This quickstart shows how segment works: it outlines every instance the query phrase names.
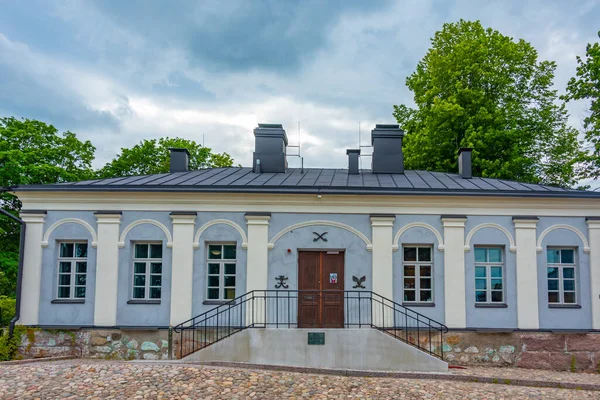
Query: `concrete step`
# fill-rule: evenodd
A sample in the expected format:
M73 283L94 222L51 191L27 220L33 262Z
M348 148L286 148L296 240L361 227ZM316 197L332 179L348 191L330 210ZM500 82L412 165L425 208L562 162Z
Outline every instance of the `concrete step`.
M185 362L207 361L242 362L256 364L289 366L311 368L322 368L376 371L445 372L449 369L447 363L391 336L374 329L247 329L183 358ZM309 344L308 333L324 333L324 344Z

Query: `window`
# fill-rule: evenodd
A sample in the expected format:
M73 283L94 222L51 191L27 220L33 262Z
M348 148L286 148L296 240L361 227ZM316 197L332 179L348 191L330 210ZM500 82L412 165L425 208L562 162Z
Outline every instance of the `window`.
M236 271L236 244L209 244L207 254L208 276L207 295L207 299L212 300L228 300L235 299Z
M432 262L432 246L412 246L403 248L403 270L404 302L418 302L429 303L433 301L432 292L433 285Z
M162 272L162 243L134 243L133 274L133 289L132 298L136 300L155 300L161 298Z
M504 288L503 275L504 270L503 255L503 248L499 247L475 247L475 299L476 303L504 303Z
M58 284L57 299L84 299L86 294L87 253L88 247L87 242L59 242L58 273Z
M576 265L575 254L575 249L571 248L547 248L547 273L548 295L548 302L552 304L576 304L577 300L576 295L576 278L575 269Z

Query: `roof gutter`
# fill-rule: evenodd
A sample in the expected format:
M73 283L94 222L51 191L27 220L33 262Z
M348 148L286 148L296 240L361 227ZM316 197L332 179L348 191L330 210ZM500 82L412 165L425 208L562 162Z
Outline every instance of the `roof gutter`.
M0 213L6 216L20 224L20 243L19 248L18 271L16 293L16 304L15 317L10 321L9 330L9 338L13 336L15 324L19 320L20 316L21 293L23 270L24 249L25 245L25 241L26 225L23 220L13 215L5 210L0 208Z
M314 187L298 186L289 188L261 186L257 187L242 187L212 186L206 187L158 185L154 186L101 186L86 185L76 186L66 185L62 186L44 185L29 185L12 188L12 193L37 192L98 192L171 193L225 193L280 194L302 194L359 195L381 195L400 196L404 195L421 196L425 195L438 196L471 196L494 197L512 197L561 198L600 199L600 193L596 192L564 190L533 191L517 190L510 191L504 190L484 190L420 189L414 188L410 189L392 190L387 188L373 187Z

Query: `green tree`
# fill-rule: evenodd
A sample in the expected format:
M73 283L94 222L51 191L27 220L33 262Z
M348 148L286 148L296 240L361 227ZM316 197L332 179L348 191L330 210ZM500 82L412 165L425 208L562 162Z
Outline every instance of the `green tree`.
M583 123L584 134L587 146L590 153L585 177L596 179L600 176L600 42L587 44L585 58L577 56L577 65L576 76L570 79L567 86L567 92L562 98L567 101L578 100L586 100L590 102L588 115L584 118ZM598 35L600 38L600 31Z
M413 73L406 80L407 87L414 92L415 109L400 105L394 106L394 116L406 132L404 152L407 168L450 172L457 170L457 150L462 147L473 147L473 173L479 176L572 187L577 181L578 167L582 154L575 129L568 125L565 105L557 103L558 95L552 88L556 64L549 61L538 61L537 51L523 39L516 41L490 28L485 29L480 22L461 21L444 24L442 30L435 33L430 48Z
M179 138L167 138L143 140L131 148L122 148L120 154L114 159L97 172L100 177L105 178L127 176L156 174L169 172L170 164L170 148L186 148L190 154L190 170L214 167L225 167L232 166L234 160L226 153L212 153L210 148L201 145L193 141Z
M90 179L95 175L90 165L94 157L95 148L89 141L81 142L74 133L68 131L58 135L57 128L39 121L9 117L0 119L0 187L6 190L12 186L24 184L40 184ZM0 216L0 295L14 296L16 286L20 226L8 218ZM21 204L16 197L3 190L0 194L0 207L16 215L20 212Z

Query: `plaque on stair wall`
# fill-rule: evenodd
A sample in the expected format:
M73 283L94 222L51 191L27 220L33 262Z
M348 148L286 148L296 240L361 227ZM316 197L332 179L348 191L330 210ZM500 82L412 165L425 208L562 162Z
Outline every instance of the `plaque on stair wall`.
M325 343L325 333L323 332L308 332L308 345L324 345Z

